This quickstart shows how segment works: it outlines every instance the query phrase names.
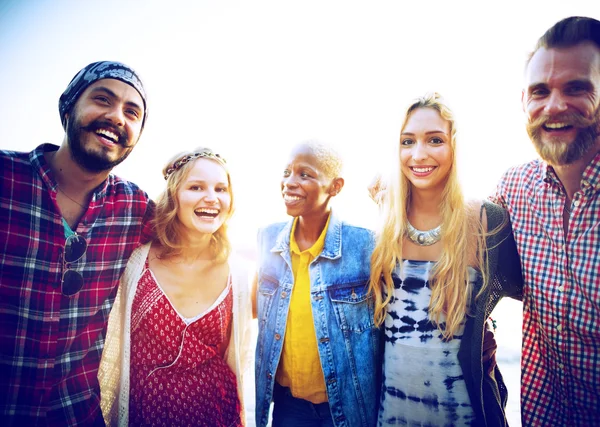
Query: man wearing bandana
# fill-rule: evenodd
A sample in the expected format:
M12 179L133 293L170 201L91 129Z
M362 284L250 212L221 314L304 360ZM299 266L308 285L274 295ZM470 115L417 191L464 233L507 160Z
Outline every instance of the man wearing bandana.
M153 206L147 195L135 185L111 174L112 168L125 160L137 143L147 119L146 95L141 81L134 70L122 63L104 61L89 64L77 74L60 97L59 111L65 134L61 147L44 143L29 153L0 151L0 280L0 426L61 425L103 425L97 374L103 348L108 316L116 294L119 279L133 250L142 242L148 240Z

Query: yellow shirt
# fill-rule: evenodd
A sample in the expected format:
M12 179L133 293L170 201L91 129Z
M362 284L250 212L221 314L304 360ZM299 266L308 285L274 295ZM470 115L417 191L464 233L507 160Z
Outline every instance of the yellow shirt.
M329 223L329 218L319 238L311 248L301 252L294 237L298 219L296 219L291 230L290 245L294 284L291 297L285 335L279 367L276 376L276 380L280 385L290 388L291 392L294 397L303 399L315 404L322 403L328 401L325 382L320 362L312 314L311 301L309 267L310 262L321 253L324 246L325 238Z

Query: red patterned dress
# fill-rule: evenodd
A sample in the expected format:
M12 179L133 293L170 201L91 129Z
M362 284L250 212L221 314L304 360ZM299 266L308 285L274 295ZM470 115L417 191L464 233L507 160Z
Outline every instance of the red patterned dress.
M228 343L233 301L231 281L212 307L196 318L187 322L178 314L156 281L146 262L146 268L138 284L132 307L131 332L129 425L178 426L241 426L240 414L241 406L237 392L236 377L223 358Z

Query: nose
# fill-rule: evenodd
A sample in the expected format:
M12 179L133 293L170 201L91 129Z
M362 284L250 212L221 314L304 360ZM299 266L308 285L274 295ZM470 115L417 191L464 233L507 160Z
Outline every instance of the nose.
M115 106L105 113L105 117L110 121L117 126L123 126L125 122L125 118L122 109L117 106Z
M414 161L420 161L425 160L428 156L426 146L424 143L418 142L413 146L412 153L412 157Z
M213 189L208 189L205 194L204 198L205 202L213 204L217 202L217 198L216 193Z
M289 188L296 187L297 185L296 179L294 174L292 174L287 177L284 177L282 180L282 188Z
M565 100L559 90L553 90L548 97L544 109L546 113L551 116L566 111L567 107Z

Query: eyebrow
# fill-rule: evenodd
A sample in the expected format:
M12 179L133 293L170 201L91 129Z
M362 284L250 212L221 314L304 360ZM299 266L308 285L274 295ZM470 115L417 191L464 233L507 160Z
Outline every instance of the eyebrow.
M105 93L106 94L110 97L114 99L121 99L114 92L106 87L102 86L98 86L92 89L92 93L101 92ZM125 104L129 106L137 109L141 112L144 112L143 108L136 103L132 101L125 101Z
M439 130L434 130L436 131L431 131L425 132L426 135L435 134L441 134L446 135L446 132ZM402 132L402 135L409 135L414 136L415 134L411 132Z
M531 83L527 88L528 92L530 92L536 89L540 89L542 88L547 89L548 87L549 86L545 83L541 82Z
M197 184L195 183L203 184L207 184L208 182L208 181L200 179L191 179L185 182L188 184ZM223 185L227 186L229 184L226 182L219 181L214 185Z
M310 165L306 164L301 164L297 166L297 170L298 170L301 172L309 172L309 173L317 175L317 174L322 173L321 170L321 168L316 168Z
M578 85L582 86L589 90L593 86L591 81L587 79L574 79L570 80L563 84L563 86L567 87L571 86ZM539 88L548 89L549 85L544 82L531 83L528 87L528 92Z

